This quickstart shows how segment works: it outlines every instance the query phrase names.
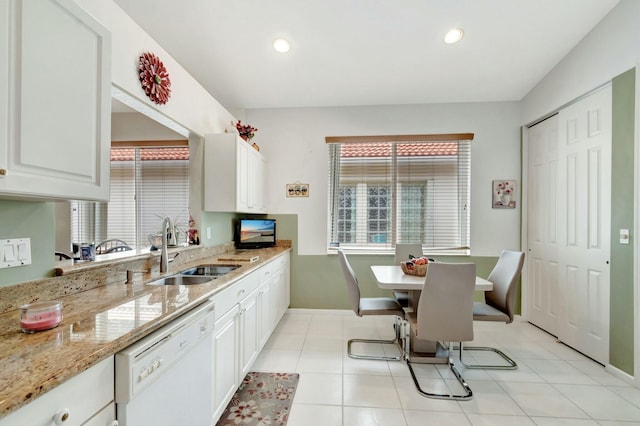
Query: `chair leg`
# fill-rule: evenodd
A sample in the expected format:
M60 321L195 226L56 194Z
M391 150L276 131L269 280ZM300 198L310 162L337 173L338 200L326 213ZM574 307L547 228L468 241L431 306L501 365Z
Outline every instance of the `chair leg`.
M404 359L405 350L403 337L405 326L405 321L396 316L394 324L395 339L391 340L361 339L350 339L348 342L347 349L348 357L356 359L380 360L389 361L400 361ZM388 344L396 345L400 352L399 356L383 356L365 355L353 354L351 347L353 343L365 343Z
M421 395L429 398L453 400L463 401L472 399L473 393L471 389L453 363L453 348L451 343L449 343L449 367L454 374L459 383L463 388L465 392L464 394L452 394L454 393L444 394L432 393L424 391L421 387L413 369L412 364L409 358L406 359L408 367L417 390Z
M459 347L459 358L460 362L465 368L470 369L498 369L503 370L510 369L517 369L517 363L503 352L496 348L480 346L470 346L464 347L462 342L460 342ZM493 364L484 365L478 364L466 364L463 360L463 351L486 351L493 352L497 354L503 358L508 364L507 365Z

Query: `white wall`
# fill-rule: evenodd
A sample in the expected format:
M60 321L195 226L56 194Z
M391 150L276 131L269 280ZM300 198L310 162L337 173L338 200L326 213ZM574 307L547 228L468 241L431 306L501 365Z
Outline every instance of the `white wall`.
M506 102L502 103L475 103L356 107L277 109L246 110L246 121L260 129L253 140L260 146L268 161L268 209L271 214L299 214L299 253L303 255L326 255L327 229L327 163L326 136L455 133L470 132L476 134L472 146L471 243L473 256L497 256L503 248L520 248L519 210L491 209L491 181L497 179L516 179L520 184L520 103ZM310 184L310 198L286 198L284 185L297 181Z
M213 98L193 77L111 0L73 0L104 25L112 33L112 81L115 86L193 132L201 136L207 133L219 133L232 128L231 121L235 118ZM139 55L145 52L152 52L162 60L170 75L172 93L166 105L156 105L147 98L140 86L137 70Z
M111 118L111 141L132 141L155 140L184 140L185 137L158 123L139 113L134 112L130 113L112 113Z
M622 0L578 45L522 100L523 124L530 123L595 88L609 81L614 77L636 66L640 58L640 0Z

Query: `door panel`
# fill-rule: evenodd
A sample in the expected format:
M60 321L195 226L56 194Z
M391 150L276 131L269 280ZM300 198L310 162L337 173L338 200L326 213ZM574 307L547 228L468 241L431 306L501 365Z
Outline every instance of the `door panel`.
M527 257L528 267L528 320L538 326L553 334L557 334L558 298L559 297L557 275L558 266L557 203L557 180L558 176L557 141L558 117L555 115L529 129L529 209L528 236L529 245Z
M560 137L559 142L560 176L566 176L566 180L559 180L559 203L566 202L566 213L559 216L560 249L559 254L560 271L559 282L564 284L558 338L604 365L608 362L609 344L609 287L611 151L611 87L609 86L570 106L560 112Z

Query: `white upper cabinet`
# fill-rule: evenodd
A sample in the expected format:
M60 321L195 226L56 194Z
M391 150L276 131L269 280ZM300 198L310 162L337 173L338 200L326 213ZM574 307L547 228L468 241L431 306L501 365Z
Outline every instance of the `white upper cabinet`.
M265 204L264 187L266 167L266 162L262 154L235 134L215 134L206 136L204 152L204 211L255 213L266 213L267 209Z
M35 199L70 199L109 200L109 166L111 98L111 40L109 31L71 0L9 0L0 3L0 142L0 197L25 197Z

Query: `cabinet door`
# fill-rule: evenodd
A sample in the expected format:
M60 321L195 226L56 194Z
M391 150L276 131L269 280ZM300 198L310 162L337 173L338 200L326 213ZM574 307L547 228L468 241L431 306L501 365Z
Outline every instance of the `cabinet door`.
M240 303L241 343L241 368L239 382L240 383L251 367L257 356L259 340L258 307L257 300L259 294L255 291Z
M264 191L265 187L264 181L265 169L265 161L263 156L256 150L252 148L249 144L245 144L248 151L248 169L246 170L247 178L247 207L248 211L257 213L266 212Z
M261 285L258 293L259 315L259 325L260 329L259 338L259 345L258 349L261 350L270 336L273 329L274 320L273 319L272 294L271 288L273 280L270 279Z
M280 262L280 266L277 271L275 279L277 280L279 293L278 300L277 314L275 319L276 325L290 305L290 268L289 255L287 252L282 258Z
M116 411L114 402L112 402L104 408L98 413L85 423L81 426L117 426L116 417L115 413Z
M53 198L103 200L109 199L110 95L110 34L102 25L71 0L43 0L39 1L13 0L9 4L9 69L8 132L0 141L0 185L0 194L16 195L34 198Z
M239 340L238 317L239 311L237 305L230 310L215 322L215 328L213 348L214 356L213 386L214 404L214 418L218 418L232 397L239 385L238 378Z
M254 191L256 211L259 212L267 212L266 203L266 197L265 193L266 189L266 160L261 154L257 154L255 162L255 172L254 183L255 187Z
M264 181L266 162L262 154L236 135L230 134L211 134L205 136L204 161L204 207L206 211L225 211L251 213L266 213L264 190Z
M249 145L240 141L237 144L237 183L238 181L237 193L236 210L239 212L246 212L250 211L250 203L253 197L250 194L252 187L250 179L250 171L251 173Z
M114 401L114 357L111 356L70 379L59 386L51 390L20 409L11 413L0 420L0 426L14 426L18 425L41 426L49 426L54 424L53 419L61 419L66 418L64 425L80 425L85 423L106 406Z

